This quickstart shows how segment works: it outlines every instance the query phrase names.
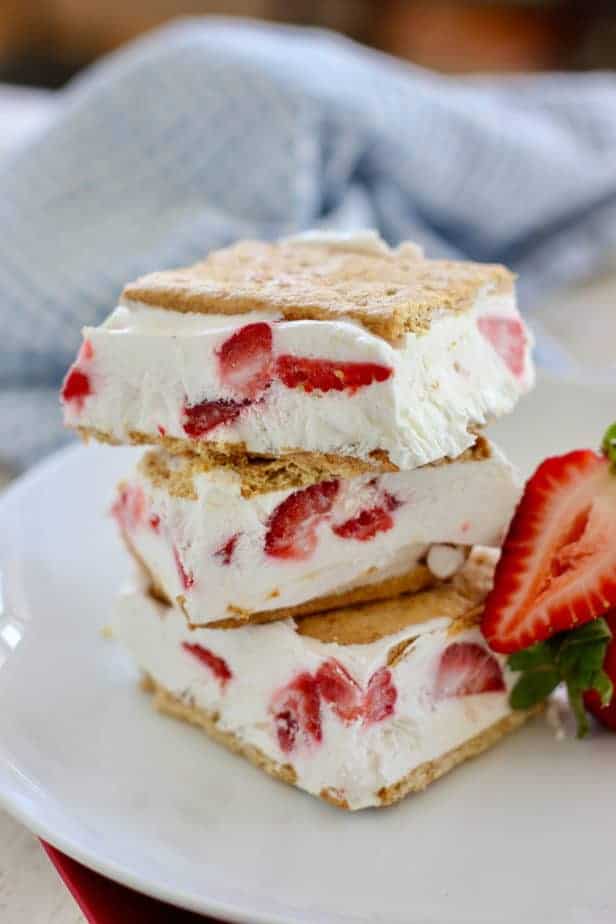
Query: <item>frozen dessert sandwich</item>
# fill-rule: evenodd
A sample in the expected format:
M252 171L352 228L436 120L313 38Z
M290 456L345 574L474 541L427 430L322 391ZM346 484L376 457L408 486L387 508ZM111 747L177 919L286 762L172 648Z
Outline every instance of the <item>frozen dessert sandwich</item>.
M354 235L310 234L273 243L246 241L210 254L204 261L188 268L152 273L126 286L117 307L100 327L85 327L80 353L65 379L62 394L66 424L109 443L161 444L174 453L197 452L212 463L221 457L303 457L353 462L356 470L409 470L443 458L456 458L474 443L474 432L490 419L509 412L533 381L529 335L516 309L513 276L502 266L425 259L415 245L406 243L392 250L374 233Z
M341 477L336 471L257 462L234 468L209 467L201 457L172 456L160 449L147 452L131 476L119 486L113 510L128 548L149 574L151 582L161 600L177 603L192 625L240 626L247 622L262 622L316 612L421 589L436 580L448 579L461 568L472 545L498 545L507 528L520 492L516 473L498 450L481 437L458 460L407 471Z
M487 557L475 554L453 582L421 593L296 620L291 619L237 630L189 629L179 608L161 603L144 586L120 596L112 630L133 656L159 709L200 727L211 737L271 774L347 810L386 805L422 788L464 760L483 751L527 719L528 712L513 712L507 698L513 680L502 656L490 652L478 627L483 599L489 587L492 565Z

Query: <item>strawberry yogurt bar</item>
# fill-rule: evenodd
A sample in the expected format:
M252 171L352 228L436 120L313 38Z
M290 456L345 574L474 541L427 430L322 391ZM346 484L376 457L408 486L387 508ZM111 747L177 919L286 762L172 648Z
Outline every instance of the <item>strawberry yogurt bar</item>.
M338 477L331 471L326 478L296 487L297 480L311 473L247 465L243 469L209 468L198 458L173 456L160 449L147 452L134 473L120 485L113 510L128 548L149 574L160 599L179 605L192 625L240 626L246 622L264 622L397 595L450 577L463 566L469 546L499 544L506 530L521 490L514 470L495 447L481 437L458 461L425 466L411 471Z
M124 593L117 604L112 632L127 648L145 676L145 688L154 694L156 708L201 727L208 735L276 777L347 810L386 805L424 787L467 758L480 753L527 718L527 712L513 713L507 698L513 681L502 657L489 651L477 624L491 574L491 563L476 555L453 582L433 590L327 614L234 630L189 629L179 608L161 603L143 587ZM195 780L201 780L201 769L195 766Z
M66 425L110 443L162 444L175 453L238 455L351 459L359 466L407 470L444 458L456 458L474 443L473 430L509 411L532 385L531 339L517 311L512 275L502 266L425 259L416 246L407 242L392 250L375 233L354 235L309 234L271 244L246 241L210 254L205 261L188 268L154 273L127 285L117 307L101 326L84 328L82 349L64 381L62 396Z

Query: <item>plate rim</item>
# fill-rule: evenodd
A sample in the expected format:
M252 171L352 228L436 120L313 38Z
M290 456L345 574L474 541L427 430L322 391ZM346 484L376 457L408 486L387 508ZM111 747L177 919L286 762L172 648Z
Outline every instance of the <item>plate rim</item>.
M109 858L102 857L94 850L80 847L73 836L63 834L49 828L36 817L35 810L29 811L18 804L12 796L15 787L9 782L5 771L0 768L0 807L10 816L38 838L43 840L86 867L123 886L182 909L212 916L232 924L293 924L293 920L304 921L293 917L293 911L289 907L289 914L274 911L266 913L258 910L247 910L239 905L202 895L184 891L174 891L142 877L139 873L131 870ZM67 458L87 452L87 447L77 442L71 442L38 462L11 482L0 494L0 525L7 507L18 502L42 479L62 467ZM63 804L62 809L64 817L70 818Z

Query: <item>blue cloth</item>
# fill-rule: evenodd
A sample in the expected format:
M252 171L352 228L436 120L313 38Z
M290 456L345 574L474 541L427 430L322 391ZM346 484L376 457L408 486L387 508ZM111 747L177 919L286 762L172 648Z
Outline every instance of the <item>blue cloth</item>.
M521 273L522 307L530 308L537 293L591 270L616 240L616 79L610 75L546 76L506 80L455 80L403 64L324 32L219 20L194 20L170 26L101 61L63 90L53 118L22 149L0 163L0 460L24 465L62 439L54 391L79 342L81 325L98 323L114 305L123 283L141 273L192 261L240 236L274 237L310 226L343 227L375 226L392 243L410 236L423 244L429 254L505 262Z

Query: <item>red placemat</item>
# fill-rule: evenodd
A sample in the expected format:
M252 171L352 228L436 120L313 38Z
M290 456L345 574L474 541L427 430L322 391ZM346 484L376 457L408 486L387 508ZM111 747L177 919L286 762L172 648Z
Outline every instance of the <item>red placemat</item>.
M82 911L89 924L209 924L215 924L214 919L203 917L194 913L185 911L155 900L114 882L97 873L90 870L45 842L41 841L43 848Z

